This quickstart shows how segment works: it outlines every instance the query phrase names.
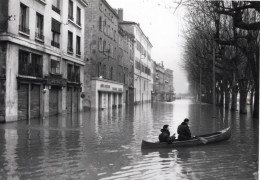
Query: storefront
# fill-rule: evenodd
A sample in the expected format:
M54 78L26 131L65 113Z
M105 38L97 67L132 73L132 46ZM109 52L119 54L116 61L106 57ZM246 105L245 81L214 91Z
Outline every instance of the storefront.
M59 114L61 111L62 113L62 92L64 88L65 88L67 83L66 79L63 79L61 75L54 74L50 74L50 76L45 77L46 83L46 88L50 89L49 90L49 101L48 99L49 104L48 106L49 112L49 116L51 116Z
M99 78L93 78L91 81L91 87L92 89L91 94L92 92L91 99L91 108L94 109L101 109L114 108L121 107L123 104L123 84L108 80Z
M37 79L39 80L34 79L26 78L19 76L17 80L18 80L18 84L17 88L18 94L18 119L21 120L25 120L29 119L38 118L41 116L41 99L42 93L41 95L41 90L43 86L43 80Z

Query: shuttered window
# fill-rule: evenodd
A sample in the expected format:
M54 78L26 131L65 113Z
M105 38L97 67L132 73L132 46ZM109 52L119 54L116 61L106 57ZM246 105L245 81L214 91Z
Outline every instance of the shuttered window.
M52 18L52 32L59 33L60 35L60 25L61 23L56 20Z

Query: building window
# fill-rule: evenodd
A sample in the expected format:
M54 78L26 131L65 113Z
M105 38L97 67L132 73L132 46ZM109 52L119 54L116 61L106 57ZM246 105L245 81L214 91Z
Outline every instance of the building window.
M28 7L21 3L20 6L20 18L19 27L19 31L27 34L30 34L30 31L28 27L29 27L29 14Z
M81 10L78 6L77 9L77 17L76 22L80 27L81 25Z
M56 20L52 18L52 38L51 45L55 47L60 48L60 42L59 44L60 40L60 22L59 22Z
M68 64L67 67L67 78L69 81L73 81L73 65L72 64Z
M34 54L24 51L20 50L19 53L19 69L18 71L20 75L32 76L35 77L42 77L42 67L43 69L42 62L42 56L40 55Z
M69 53L73 53L73 33L69 31L68 32L68 39L67 52Z
M81 40L79 36L77 36L76 39L76 55L80 56L81 54L81 49L80 48L81 44Z
M103 30L102 26L103 28L102 23L102 17L100 15L99 20L99 30L102 31Z
M98 72L98 76L101 76L102 74L101 69L101 65L102 67L101 63L98 63L98 70L97 68Z
M104 39L103 44L103 52L107 51L106 50L106 41Z
M68 81L75 82L80 82L80 66L77 66L72 64L68 64L67 67L67 77Z
M105 79L106 77L106 65L103 65L102 70L102 74Z
M60 62L56 60L51 59L51 73L56 74L60 74Z
M116 55L117 55L116 51L116 47L114 47L114 49L113 54L114 52L113 56L116 60Z
M60 13L60 0L52 0L52 10L58 13L59 15Z
M69 0L68 13L68 19L72 20L73 21L74 20L73 15L73 2L70 0Z
M80 67L78 66L74 66L74 79L75 77L74 81L76 82L80 82Z
M38 13L36 13L36 29L35 36L36 38L41 40L44 41L43 28L43 15L42 15Z
M98 41L98 49L101 53L103 49L102 48L102 38L100 37Z
M103 29L104 32L107 36L107 25L106 18L103 25L104 26Z
M114 30L114 37L113 38L115 42L116 40L116 30Z
M113 67L110 67L110 79L113 80Z

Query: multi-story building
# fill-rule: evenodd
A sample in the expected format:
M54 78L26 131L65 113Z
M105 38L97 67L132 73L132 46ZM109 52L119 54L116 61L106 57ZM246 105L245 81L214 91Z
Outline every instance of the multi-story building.
M120 79L123 75L118 73L118 60L117 56L118 52L118 38L117 40L118 32L118 15L116 11L108 4L106 0L89 0L89 6L85 12L85 49L87 64L91 64L91 67L85 66L85 80L84 78L85 85L85 90L84 92L85 96L83 104L85 108L102 109L114 107L118 107L122 106L123 102L123 83L121 83Z
M127 105L134 104L134 36L126 31L119 25L118 28L118 75L120 82L124 84L123 95L123 103Z
M164 67L163 62L159 63L155 63L157 62L153 61L154 65L153 84L153 100L156 101L164 101L165 99L165 71Z
M135 39L134 56L134 101L137 105L137 103L150 102L151 100L152 89L153 79L151 75L151 53L152 45L148 38L144 33L141 28L140 25L134 22L127 21L123 21L119 23L123 28L126 31L134 35ZM123 15L122 11L119 15ZM122 19L124 18L119 18Z
M165 73L165 95L166 101L173 101L174 99L174 93L173 78L173 70L166 68Z
M78 111L82 109L82 105L80 96L81 86L83 79L84 54L82 51L84 48L84 8L88 6L85 0L70 0L66 1L58 0L1 0L0 3L0 91L0 120L5 122L42 117L56 114L66 112Z

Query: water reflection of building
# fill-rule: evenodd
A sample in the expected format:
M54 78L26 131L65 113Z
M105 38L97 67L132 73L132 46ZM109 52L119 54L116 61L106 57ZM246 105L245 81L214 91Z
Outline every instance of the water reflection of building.
M81 100L79 97L83 80L84 53L80 51L84 50L84 27L84 10L87 4L84 0L71 0L67 1L55 0L22 0L18 2L15 0L1 0L0 5L1 9L0 16L0 30L1 34L0 43L0 104L0 121L14 121L24 119L36 118L42 116L54 115L59 113L77 111L82 109Z

